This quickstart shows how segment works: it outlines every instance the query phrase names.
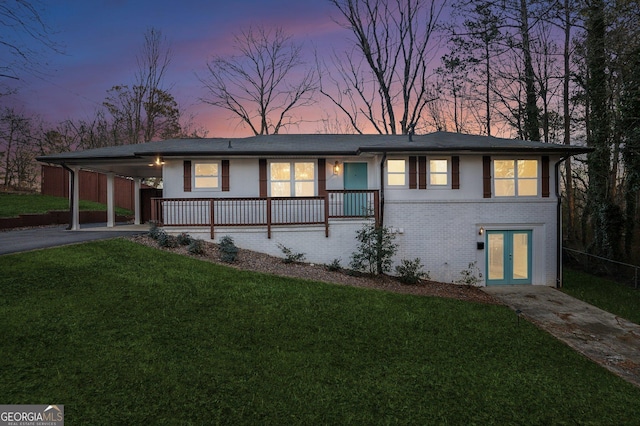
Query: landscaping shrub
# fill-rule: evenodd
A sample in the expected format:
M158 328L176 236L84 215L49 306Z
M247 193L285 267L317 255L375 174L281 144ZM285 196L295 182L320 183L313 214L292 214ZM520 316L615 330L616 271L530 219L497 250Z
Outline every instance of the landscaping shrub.
M336 258L328 265L327 264L327 269L330 271L340 271L342 268L341 264L341 260Z
M473 261L468 264L468 268L460 272L461 278L454 283L458 284L476 286L481 282L482 274L477 266L477 262Z
M417 284L421 279L425 278L429 279L429 273L422 271L423 266L419 258L413 260L401 259L401 265L396 266L396 271L399 275L399 279L402 283L409 284Z
M163 248L174 248L178 246L178 243L176 238L170 235L163 231L160 231L160 232L157 239L158 245Z
M390 271L392 261L391 259L396 252L398 246L393 241L395 238L395 234L391 233L387 227L378 227L372 222L364 225L356 234L356 240L359 242L357 251L352 254L350 265L354 270L367 272L371 274L381 274Z
M305 254L303 253L296 253L294 252L289 248L280 243L279 242L278 246L285 256L283 260L284 263L295 263L303 261L305 258Z
M232 263L236 260L239 249L235 245L233 239L229 236L225 236L221 238L219 245L220 255L221 261L228 263Z
M177 235L176 239L178 244L182 246L186 246L190 245L193 239L189 234L183 232L178 235Z
M158 226L156 222L151 221L149 224L150 227L147 235L152 238L152 239L157 240L160 235L163 231Z
M196 239L191 239L191 241L189 244L187 249L190 254L195 255L200 255L204 254L204 243L202 240Z

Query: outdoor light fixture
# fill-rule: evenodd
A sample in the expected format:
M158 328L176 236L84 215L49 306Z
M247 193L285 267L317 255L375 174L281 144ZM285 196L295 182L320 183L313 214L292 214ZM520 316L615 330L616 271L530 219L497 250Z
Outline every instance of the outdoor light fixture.
M478 234L479 235L483 235L485 230L484 229L483 227L480 227Z
M149 164L150 167L156 166L160 166L165 164L165 163L162 158L163 157L158 156L154 161L154 162Z
M339 174L340 170L340 166L338 161L335 161L333 168L333 174L335 175Z

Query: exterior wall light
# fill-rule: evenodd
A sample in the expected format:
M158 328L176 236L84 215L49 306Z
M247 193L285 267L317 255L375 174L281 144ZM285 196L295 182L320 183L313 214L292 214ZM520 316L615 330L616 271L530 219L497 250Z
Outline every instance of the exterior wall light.
M480 227L478 234L479 235L483 235L485 230L484 229L483 227Z
M338 175L340 172L340 165L338 161L335 161L334 165L333 166L333 173L334 175Z
M150 167L157 166L161 166L165 164L162 157L160 156L159 156L155 158L154 162L149 164Z

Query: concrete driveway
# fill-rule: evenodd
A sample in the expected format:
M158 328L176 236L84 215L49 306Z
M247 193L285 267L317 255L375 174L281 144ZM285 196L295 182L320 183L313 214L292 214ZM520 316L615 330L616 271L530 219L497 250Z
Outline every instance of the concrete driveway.
M0 255L34 250L97 240L108 239L123 236L128 236L146 232L148 229L148 225L123 225L112 228L108 228L103 224L90 224L86 225L82 225L81 229L76 231L66 231L66 225L13 230L9 230L0 232Z
M501 286L483 287L484 291L494 296L516 311L520 311L520 315L556 337L574 349L636 386L640 387L640 326L574 298L554 288L543 286L519 285L521 286Z

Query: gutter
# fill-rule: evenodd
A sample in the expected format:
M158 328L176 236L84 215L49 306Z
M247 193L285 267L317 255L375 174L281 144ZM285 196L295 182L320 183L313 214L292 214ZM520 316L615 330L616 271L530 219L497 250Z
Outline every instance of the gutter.
M61 166L70 173L70 181L69 204L69 224L66 230L71 230L73 225L74 200L74 196L73 196L75 188L74 189L75 181L75 172L64 163L61 163Z
M557 227L557 259L556 288L562 288L563 263L562 260L563 252L562 229L562 200L560 192L560 165L570 157L570 154L560 158L555 164L555 191L557 199L556 225Z
M382 159L380 163L380 198L379 205L380 203L379 226L382 227L384 226L384 170L384 166L387 156L386 150L383 154Z

